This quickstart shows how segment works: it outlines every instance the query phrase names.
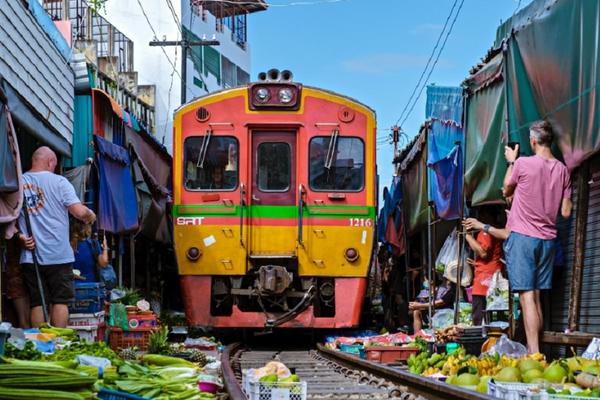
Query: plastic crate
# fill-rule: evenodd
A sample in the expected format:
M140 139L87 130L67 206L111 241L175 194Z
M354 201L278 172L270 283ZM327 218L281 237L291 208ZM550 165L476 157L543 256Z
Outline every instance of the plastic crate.
M157 318L155 314L148 314L132 313L128 314L128 318L129 324L130 329L147 328L157 328L158 324Z
M106 389L101 389L98 393L98 398L104 400L146 400L147 398L123 392L118 391L114 391Z
M541 385L520 383L513 383L495 382L493 379L488 382L488 395L494 398L508 400L542 400Z
M379 363L391 363L395 362L399 360L407 360L411 355L415 355L419 353L419 349L412 347L390 346L368 346L364 349L366 353L366 360Z
M69 305L69 311L71 314L92 313L98 313L104 309L104 302L106 298L106 290L104 284L91 282L92 283L81 283L77 282L75 285L75 299Z
M562 394L549 394L545 392L543 392L540 397L541 400L588 400L593 397L585 396L578 396L575 394L568 395Z
M125 348L136 347L141 351L145 351L148 349L149 337L155 329L149 328L143 328L132 330L124 331L120 328L110 327L109 332L109 347L115 351Z
M99 325L105 322L105 312L103 311L93 313L77 313L69 315L69 319L68 326L82 326Z
M75 330L80 339L84 340L88 342L94 342L98 340L98 325L90 325L86 326L68 326L68 328Z
M455 339L455 342L464 347L467 353L471 355L478 356L481 354L482 345L487 341L487 337L480 336L478 337L459 337Z
M359 344L355 344L351 345L347 344L340 344L340 351L351 354L356 355L360 355L361 350L363 350L364 346Z
M242 387L248 398L248 400L307 400L307 382L258 382L254 381L249 378L249 370L243 371Z

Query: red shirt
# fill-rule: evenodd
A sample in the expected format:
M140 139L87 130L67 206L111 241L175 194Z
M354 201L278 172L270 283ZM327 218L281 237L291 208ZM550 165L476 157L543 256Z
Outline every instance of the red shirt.
M472 294L476 295L487 296L488 285L483 284L490 279L494 273L502 268L502 264L501 259L503 254L502 249L501 242L487 233L480 231L476 238L477 241L488 255L486 260L479 258L476 259L475 264L474 280L472 288Z

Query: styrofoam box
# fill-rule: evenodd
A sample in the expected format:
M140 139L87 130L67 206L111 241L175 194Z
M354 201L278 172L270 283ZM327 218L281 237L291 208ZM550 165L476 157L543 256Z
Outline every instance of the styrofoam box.
M513 383L496 382L493 380L488 381L488 395L495 398L506 400L541 400L540 385L535 384Z
M97 341L98 325L91 325L87 326L68 326L68 328L75 330L80 339L84 340L88 342L93 342Z
M69 321L68 326L88 326L99 325L104 322L105 316L105 312L103 311L93 313L77 313L69 315Z

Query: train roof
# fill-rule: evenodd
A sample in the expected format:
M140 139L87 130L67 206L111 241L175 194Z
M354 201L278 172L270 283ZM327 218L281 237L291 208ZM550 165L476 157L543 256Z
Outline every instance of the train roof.
M217 91L211 92L201 96L196 97L186 103L181 105L173 111L175 113L179 112L183 108L187 106L196 101L216 95L226 92L241 89L248 88L249 85L243 85L230 88L222 89ZM305 88L322 91L336 96L344 98L353 102L369 110L376 118L376 111L369 106L351 97L338 93L334 91L317 87L305 85L301 85Z

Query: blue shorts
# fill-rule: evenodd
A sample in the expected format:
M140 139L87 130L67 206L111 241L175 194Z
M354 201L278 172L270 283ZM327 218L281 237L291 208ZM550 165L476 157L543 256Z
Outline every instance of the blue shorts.
M511 232L504 244L504 250L508 274L511 290L516 291L544 290L552 288L552 277L556 246L554 239L546 240L532 237L515 232Z

